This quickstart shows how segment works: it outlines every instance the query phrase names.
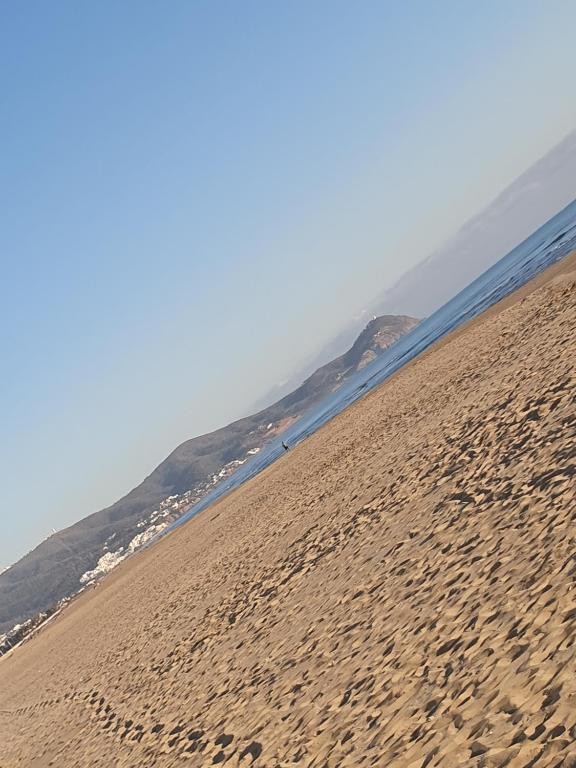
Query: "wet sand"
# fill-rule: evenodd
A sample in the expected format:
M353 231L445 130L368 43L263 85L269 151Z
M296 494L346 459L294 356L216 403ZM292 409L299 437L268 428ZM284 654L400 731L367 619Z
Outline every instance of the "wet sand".
M149 550L123 564L95 590L90 590L38 635L0 663L0 768L251 765L259 767L432 766L576 766L576 258L572 256L426 353L261 474Z

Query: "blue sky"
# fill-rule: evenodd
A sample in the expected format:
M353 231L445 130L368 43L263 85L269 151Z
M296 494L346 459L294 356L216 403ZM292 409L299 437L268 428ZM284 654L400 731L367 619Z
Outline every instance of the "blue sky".
M0 450L0 568L14 560L50 532L105 506L137 484L177 443L244 415L259 396L291 374L375 296L426 255L575 126L572 32L576 24L576 4L566 1L405 2L320 0L198 1L49 2L32 0L0 7L0 251L2 262L0 325L2 446Z

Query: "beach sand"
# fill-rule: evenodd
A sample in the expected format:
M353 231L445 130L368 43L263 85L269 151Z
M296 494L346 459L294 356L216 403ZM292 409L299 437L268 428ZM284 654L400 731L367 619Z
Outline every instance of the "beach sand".
M133 557L0 664L0 768L251 765L264 768L373 766L415 768L439 766L576 766L576 258L572 256L422 356L257 477L147 551Z

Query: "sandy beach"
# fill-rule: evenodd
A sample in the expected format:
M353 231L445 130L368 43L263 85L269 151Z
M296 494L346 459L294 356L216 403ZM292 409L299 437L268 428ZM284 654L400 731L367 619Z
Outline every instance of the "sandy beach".
M238 765L284 768L483 766L514 768L576 766L576 258L574 254L477 320L440 343L254 479L150 549L130 559L11 656L0 660L0 768L101 768Z

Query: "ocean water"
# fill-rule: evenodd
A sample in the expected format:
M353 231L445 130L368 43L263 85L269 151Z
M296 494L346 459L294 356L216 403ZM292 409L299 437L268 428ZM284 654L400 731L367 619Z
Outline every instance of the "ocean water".
M576 204L575 200L434 313L424 320L412 331L370 364L350 378L339 390L326 398L305 414L277 439L272 441L255 456L219 485L164 532L169 533L228 493L256 475L283 455L282 438L292 448L304 440L343 410L380 384L442 337L478 315L572 251L576 249Z

